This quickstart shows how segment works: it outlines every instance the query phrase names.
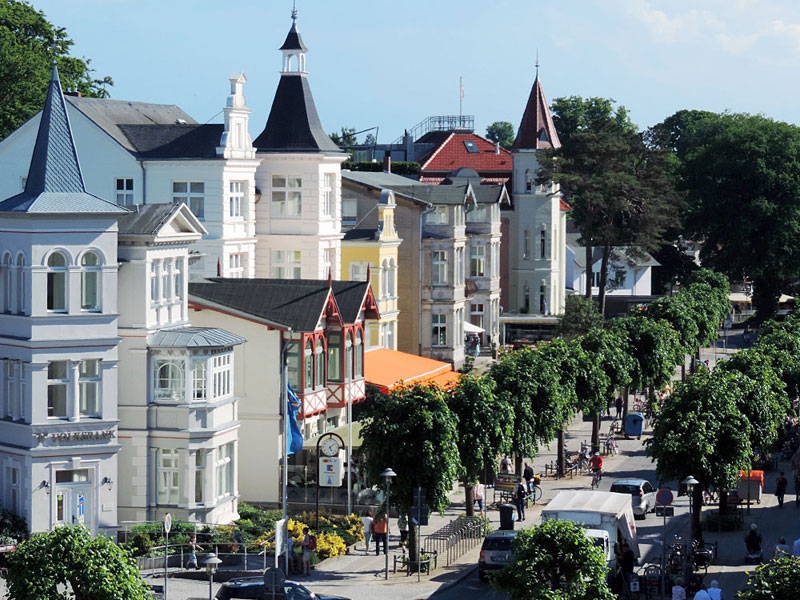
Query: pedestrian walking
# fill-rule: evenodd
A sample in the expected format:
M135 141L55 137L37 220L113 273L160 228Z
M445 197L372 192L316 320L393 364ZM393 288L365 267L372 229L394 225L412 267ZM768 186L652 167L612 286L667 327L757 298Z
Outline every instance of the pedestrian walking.
M532 490L531 485L534 476L534 472L532 466L528 462L524 462L523 477L526 483L526 489L529 494Z
M792 549L792 555L796 557L800 557L800 538L798 538L798 539L794 541Z
M778 542L775 546L773 553L773 558L777 557L780 555L790 556L792 554L792 550L786 542L785 537L780 537Z
M380 555L380 547L382 541L383 545L384 554L388 554L388 544L389 524L388 515L384 513L382 516L373 521L373 526L376 549L376 556Z
M196 535L192 535L190 539L189 547L190 555L186 566L187 570L190 566L193 566L195 570L199 570L197 551L203 551L203 547L198 544Z
M408 518L406 514L401 514L398 519L398 529L400 533L400 546L405 549L408 536Z
M776 481L776 489L775 494L777 498L778 502L779 508L783 508L784 500L785 493L788 485L788 481L785 476L783 471L781 471Z
M316 550L316 538L310 532L308 526L303 529L304 538L302 545L302 559L303 575L310 575L311 561L311 553Z
M362 518L363 532L364 537L365 541L365 553L368 554L369 552L371 539L373 532L373 518L371 512L368 510Z
M683 586L684 582L682 578L677 578L674 583L672 589L672 600L686 600L686 591Z
M615 401L616 414L616 418L621 418L622 414L623 406L623 400L622 396L618 396Z
M475 501L478 505L479 512L483 517L484 513L485 487L483 483L477 482L473 488L473 497Z
M610 418L611 416L611 410L613 403L614 405L614 400L611 396L607 399L606 406L606 417Z
M500 471L503 473L511 473L511 462L508 455L504 455L500 462Z
M725 600L726 598L724 592L720 589L719 584L716 580L712 580L707 592L711 600Z
M694 600L710 600L710 597L707 591L706 585L703 583L701 583L700 588L694 596Z
M515 491L514 500L517 511L517 521L525 521L525 500L527 495L525 486L523 483L523 478L519 477Z

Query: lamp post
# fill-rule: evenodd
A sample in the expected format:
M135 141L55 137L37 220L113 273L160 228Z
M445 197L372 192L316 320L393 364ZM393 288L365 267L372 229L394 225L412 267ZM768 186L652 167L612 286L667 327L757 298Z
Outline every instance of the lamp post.
M689 495L690 507L690 531L691 539L694 540L694 525L693 502L693 491L695 486L699 484L699 481L695 479L692 475L688 475L681 483L686 486Z
M391 479L397 476L395 472L390 468L388 468L379 475L385 478L386 486L386 532L383 534L386 536L385 541L385 579L388 580L388 543L389 521L390 493ZM376 541L376 549L378 549Z
M213 576L216 570L218 565L222 563L222 560L217 557L215 553L211 553L206 560L203 561L203 565L204 565L209 576L209 600L213 600Z

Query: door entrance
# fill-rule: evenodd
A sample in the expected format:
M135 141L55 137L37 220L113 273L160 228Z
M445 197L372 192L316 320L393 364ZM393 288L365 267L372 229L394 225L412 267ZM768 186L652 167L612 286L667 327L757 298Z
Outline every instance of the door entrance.
M74 525L83 524L92 530L93 524L92 486L90 482L88 468L66 471L57 471L56 476L55 503L55 523L61 525Z

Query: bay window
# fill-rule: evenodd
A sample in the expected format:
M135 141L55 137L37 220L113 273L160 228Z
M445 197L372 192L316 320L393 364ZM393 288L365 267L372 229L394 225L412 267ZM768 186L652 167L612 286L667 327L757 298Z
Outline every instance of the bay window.
M471 258L470 267L470 277L485 277L485 261L486 247L485 245L471 244L470 249Z
M55 312L66 312L66 257L61 252L54 252L48 257L47 268L47 310ZM7 295L11 293L8 290Z
M341 349L342 337L340 333L330 333L328 336L328 380L340 382L342 381Z
M431 285L447 285L447 251L432 251L432 264Z
M158 477L158 503L162 505L173 505L178 503L179 493L179 453L177 449L165 449L159 450Z
M81 360L79 370L79 394L80 392L79 405L80 415L88 417L100 417L100 361L96 359Z
M345 335L345 357L346 377L346 381L351 381L353 378L353 352L352 333L350 333Z
M363 340L361 331L357 331L355 337L354 351L355 357L354 378L358 379L363 377Z
M316 377L316 387L319 388L324 387L325 383L325 361L324 344L322 339L318 339L317 341L315 353Z
M291 341L287 343L287 363L288 379L289 383L296 392L300 389L299 374L300 364L299 343L297 342Z
M88 251L81 258L81 310L94 311L99 310L99 291L100 269L100 261L98 255L94 252Z
M431 315L432 323L432 346L447 346L447 313L443 313L435 314L437 313Z
M274 174L272 176L271 217L297 217L301 216L302 208L302 178L297 176L290 176Z
M304 387L305 391L310 391L314 389L314 353L312 347L312 341L307 341L304 352L304 370L305 374Z
M174 360L157 360L155 364L155 398L158 400L165 400L178 401L182 399L183 395L183 376L182 361Z
M232 355L229 353L215 356L211 359L212 367L211 371L213 386L213 397L216 398L227 396L232 393Z
M50 361L48 365L48 395L47 416L53 418L67 418L67 392L69 380L68 379L68 362L64 360L59 361ZM13 375L9 372L9 379Z
M205 450L199 449L195 452L195 483L194 500L196 504L204 503L205 464L205 457L206 453Z
M216 471L217 481L217 498L233 495L233 461L234 443L230 442L218 448L217 453Z
M193 401L205 401L207 397L207 376L206 359L198 359L193 362L192 371L192 380L193 384L192 389L192 397Z

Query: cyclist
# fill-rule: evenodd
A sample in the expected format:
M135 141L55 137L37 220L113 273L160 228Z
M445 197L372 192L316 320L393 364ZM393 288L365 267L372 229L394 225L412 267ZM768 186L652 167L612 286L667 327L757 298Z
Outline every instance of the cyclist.
M598 483L602 478L603 459L599 452L595 452L589 462L591 468L594 474L596 474L597 479Z

